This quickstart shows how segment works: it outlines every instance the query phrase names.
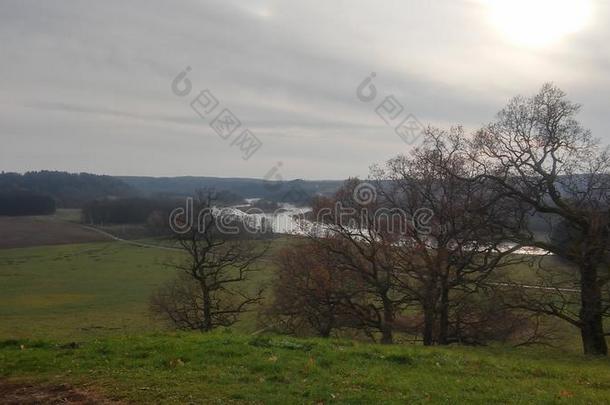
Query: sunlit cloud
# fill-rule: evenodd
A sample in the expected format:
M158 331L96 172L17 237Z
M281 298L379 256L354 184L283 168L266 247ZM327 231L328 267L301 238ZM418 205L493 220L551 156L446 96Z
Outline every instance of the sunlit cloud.
M483 0L489 9L490 18L494 26L510 41L515 44L528 47L540 47L552 44L561 40L566 36L584 29L590 21L593 13L592 1L587 0Z

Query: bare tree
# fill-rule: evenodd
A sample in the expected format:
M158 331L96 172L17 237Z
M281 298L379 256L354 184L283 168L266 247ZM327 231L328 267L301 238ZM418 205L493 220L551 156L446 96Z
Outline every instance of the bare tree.
M199 193L193 204L191 217L188 209L178 218L172 220L180 222L181 231L174 234L174 239L184 253L184 257L177 262L169 263L171 267L177 269L182 276L159 290L151 300L151 307L154 312L166 318L179 328L196 329L203 331L209 331L219 326L230 326L238 320L239 315L248 310L262 299L262 288L253 288L247 285L251 273L259 271L258 263L268 250L268 242L254 239L247 231L248 225L237 217L227 213L215 206L213 191Z
M354 281L350 279L348 274L339 270L330 255L317 244L306 241L293 246L287 247L278 252L276 259L278 266L278 272L273 285L273 302L267 312L275 325L281 325L281 331L296 334L305 334L313 332L322 337L329 337L334 330L354 326L349 309L345 304L345 298L353 287Z
M603 318L609 307L604 302L603 292L610 278L609 242L610 204L610 155L575 118L581 107L567 100L564 92L551 84L545 84L534 97L516 97L499 113L496 121L477 133L469 157L474 161L479 172L478 179L496 190L505 199L531 216L512 236L516 242L544 249L570 262L575 269L580 289L580 297L576 312L572 312L573 306L560 304L557 300L564 301L557 293L552 300L539 298L529 302L531 309L561 318L580 330L584 352L588 354L607 355ZM562 230L560 240L549 237L559 226ZM542 230L534 225L541 222L545 225Z
M462 179L471 176L472 164L457 153L466 146L466 141L462 129L458 127L448 131L429 128L425 131L423 143L409 155L401 155L388 161L385 167L375 169L373 175L377 180L377 188L389 205L406 213L414 222L415 226L405 228L406 232L399 235L402 242L395 245L394 259L402 274L399 278L402 288L410 290L420 303L424 316L423 339L425 345L446 344L460 340L459 336L451 336L458 328L451 328L450 321L458 317L450 314L464 308L462 302L468 300L470 295L478 293L491 271L497 267L510 265L521 259L511 255L519 246L504 246L506 241L500 226L494 226L494 219L509 214L512 207L497 203L494 195L482 184Z
M348 309L354 318L358 320L359 328L373 338L377 335L381 335L380 342L386 344L393 344L396 316L411 303L412 299L407 291L398 288L398 278L400 269L393 257L393 253L398 237L390 230L394 225L398 227L405 226L405 219L391 215L379 215L385 207L376 199L375 191L370 184L361 182L357 179L348 179L333 198L321 198L314 201L313 215L322 226L309 231L308 238L333 257L334 270L349 275L354 287L342 292L342 305Z

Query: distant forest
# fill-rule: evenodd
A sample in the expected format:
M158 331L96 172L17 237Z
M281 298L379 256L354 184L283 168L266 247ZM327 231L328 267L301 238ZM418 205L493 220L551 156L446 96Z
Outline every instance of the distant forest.
M5 216L43 215L49 215L55 213L56 209L55 200L49 196L20 191L16 192L4 192L4 189L0 194L0 215Z
M28 172L24 174L12 173L0 173L0 191L3 195L25 193L34 193L52 198L58 208L79 208L89 201L104 198L122 198L136 196L139 192L119 179L110 176L87 174L88 173L73 174L64 172L48 171L41 171L37 172Z
M111 224L138 224L147 223L154 226L164 223L172 210L178 207L184 206L185 201L178 198L164 197L128 197L130 198L112 199L99 199L93 200L85 204L82 208L82 219L85 223L98 225ZM245 201L240 197L227 191L215 193L215 202L219 205L223 206L244 203Z
M311 181L298 179L287 181L269 181L261 179L205 177L193 177L189 176L179 177L146 177L124 176L118 178L146 195L182 197L193 194L199 189L211 189L230 192L245 198L261 198L269 201L291 203L298 205L309 205L313 197L317 195L331 196L342 186L343 181L329 180L321 180Z
M76 174L54 171L36 171L23 174L1 172L0 177L0 215L42 215L54 213L56 208L83 208L83 221L94 224L111 223L123 224L130 223L143 223L149 220L153 213L167 213L170 208L184 203L184 198L195 195L198 190L214 190L216 203L223 206L244 204L246 198L255 198L264 199L258 204L266 204L264 208L277 207L280 202L291 203L298 205L309 205L314 196L331 195L343 184L339 181L312 181L296 180L281 182L271 182L258 179L200 177L182 177L164 178L142 177L116 177L83 173Z

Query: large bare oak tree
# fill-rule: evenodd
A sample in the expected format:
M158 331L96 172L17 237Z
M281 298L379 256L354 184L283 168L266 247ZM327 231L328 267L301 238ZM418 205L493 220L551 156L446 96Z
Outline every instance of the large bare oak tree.
M499 113L496 120L476 134L469 157L478 167L480 179L537 220L546 224L545 232L537 232L530 219L512 238L519 243L544 249L570 262L577 273L580 290L579 310L572 314L570 306L559 306L550 301L546 304L537 301L531 308L566 320L580 330L584 352L588 354L607 355L603 318L609 309L603 294L610 278L609 244L610 240L610 155L575 118L581 106L568 101L563 91L551 84L545 84L534 97L516 97ZM562 238L550 237L560 228Z

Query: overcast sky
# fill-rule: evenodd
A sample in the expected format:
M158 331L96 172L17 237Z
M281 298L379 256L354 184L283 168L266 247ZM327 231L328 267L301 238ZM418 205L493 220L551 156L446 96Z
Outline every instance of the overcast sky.
M489 122L514 94L534 94L545 81L553 81L566 91L572 100L584 104L580 119L597 136L610 142L609 92L610 88L610 3L591 0L584 16L568 5L555 14L551 6L534 12L532 18L524 17L523 10L540 0L513 0L521 9L504 10L494 0L308 1L169 1L148 0L54 1L0 0L0 170L17 171L48 169L116 175L262 177L279 161L283 178L333 179L367 175L369 166L410 148L375 112L376 107L390 94L422 123L444 127L460 124L471 130ZM210 122L226 107L241 121L241 126L225 141L210 126ZM202 119L189 104L205 88L220 101L216 109ZM234 141L247 128L263 143L247 161ZM189 65L192 91L183 97L173 93L171 81ZM358 85L373 72L377 98L365 103L355 96Z

